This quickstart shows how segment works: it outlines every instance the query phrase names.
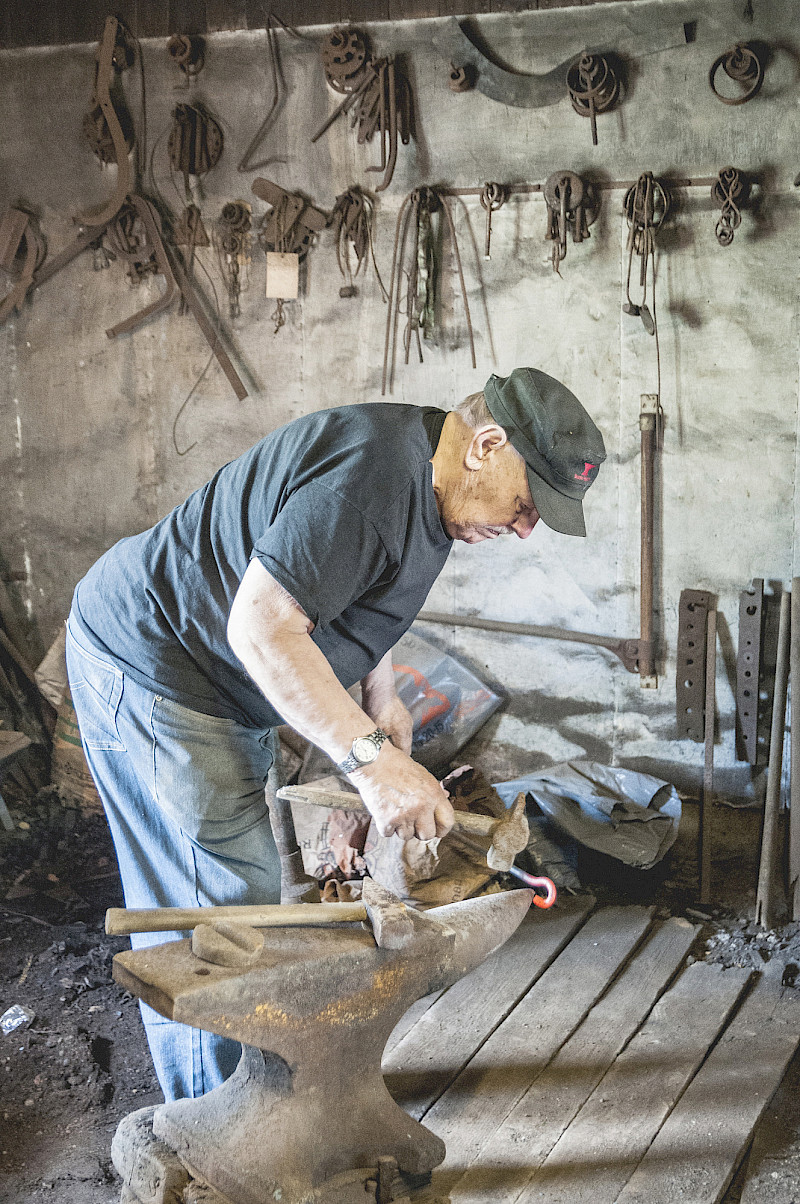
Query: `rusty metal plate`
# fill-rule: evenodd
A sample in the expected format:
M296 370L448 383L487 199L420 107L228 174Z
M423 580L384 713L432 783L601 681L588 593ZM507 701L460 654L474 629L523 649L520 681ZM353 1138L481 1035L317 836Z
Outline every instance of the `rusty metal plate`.
M704 739L705 665L707 634L707 613L715 604L714 595L708 591L685 589L680 594L676 676L676 719L679 738L701 743Z
M764 579L753 579L752 586L740 593L736 699L736 759L756 765L758 752L759 687L761 664Z

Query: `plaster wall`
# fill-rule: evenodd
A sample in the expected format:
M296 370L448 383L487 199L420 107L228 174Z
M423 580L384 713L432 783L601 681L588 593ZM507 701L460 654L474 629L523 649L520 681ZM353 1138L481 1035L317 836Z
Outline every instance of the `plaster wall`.
M665 425L657 511L659 689L646 691L609 651L577 644L420 625L420 633L459 656L507 697L472 750L502 776L578 755L655 771L689 789L701 779L702 747L676 738L674 682L678 600L682 587L709 588L720 598L718 775L730 798L752 796L753 773L734 759L732 687L740 592L755 575L788 586L797 556L798 364L798 106L800 102L800 23L792 0L755 0L752 23L731 0L640 2L479 18L483 38L510 67L544 72L591 44L619 48L628 65L628 92L620 109L599 119L599 146L566 100L546 108L520 109L447 88L448 67L430 41L441 20L367 26L378 53L406 54L416 98L417 140L400 151L394 182L377 203L376 256L388 281L395 217L404 194L422 182L474 187L487 180L539 182L561 167L611 180L633 180L641 171L705 178L729 163L762 176L764 184L729 249L717 245L708 189L683 190L659 239L657 296ZM319 407L379 400L385 311L373 272L359 282L359 296L342 301L332 237L327 231L306 260L302 299L287 305L287 325L274 334L264 290L264 256L255 242L239 317L230 321L215 251L198 252L214 284L249 397L238 403L216 364L211 365L178 421L173 446L173 421L209 356L195 321L174 311L113 342L104 329L158 296L160 279L131 289L119 264L98 272L86 253L45 286L0 332L0 553L45 646L53 638L79 576L114 540L148 526L268 430ZM496 373L529 363L560 377L581 397L604 432L609 457L587 500L588 540L560 537L540 525L532 539L456 548L429 599L428 608L631 637L638 635L639 397L657 388L655 341L622 309L627 259L621 191L607 191L589 242L570 248L558 276L551 269L542 198L514 196L494 218L491 260L482 260L484 216L476 197L454 206L476 335L477 369L472 370L453 258L444 255L440 330L421 364L397 365L393 399L448 407ZM289 98L263 150L270 163L245 176L235 166L268 107L272 89L265 34L245 31L210 36L200 82L187 95L161 41L144 42L148 142L159 190L179 210L182 184L166 170L166 133L175 103L201 97L224 127L225 154L197 195L209 228L227 199L247 199L257 219L266 208L249 190L256 173L303 192L324 209L352 182L369 188L376 146L360 147L343 119L313 146L308 139L337 101L321 77L317 32L280 40ZM73 236L72 214L108 196L114 181L83 146L79 128L91 92L94 46L0 52L0 205L24 201L38 210L53 254ZM740 108L720 105L705 82L710 62L737 38L758 38L773 47L762 95ZM683 21L698 18L696 41L684 45ZM130 71L124 85L136 113L138 82Z

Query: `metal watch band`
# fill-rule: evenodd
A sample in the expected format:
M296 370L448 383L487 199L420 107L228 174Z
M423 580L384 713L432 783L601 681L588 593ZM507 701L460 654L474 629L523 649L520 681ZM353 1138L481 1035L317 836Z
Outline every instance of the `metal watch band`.
M353 750L343 761L337 763L337 768L342 772L347 774L366 764L371 764L373 760L367 761L363 761L357 757ZM388 733L377 727L374 731L363 737L357 737L357 740L369 740L376 746L376 750L379 750L384 741L389 740ZM353 741L354 748L356 741Z

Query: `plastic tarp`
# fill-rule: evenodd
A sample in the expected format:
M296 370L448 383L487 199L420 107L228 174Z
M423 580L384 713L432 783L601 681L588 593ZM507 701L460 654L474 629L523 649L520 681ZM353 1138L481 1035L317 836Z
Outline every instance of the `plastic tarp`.
M549 818L556 827L581 844L640 869L649 869L661 860L676 839L681 813L681 801L674 786L650 775L622 768L609 767L596 762L575 760L562 763L508 782L496 784L495 788L507 806L511 805L519 792L525 792L528 802Z

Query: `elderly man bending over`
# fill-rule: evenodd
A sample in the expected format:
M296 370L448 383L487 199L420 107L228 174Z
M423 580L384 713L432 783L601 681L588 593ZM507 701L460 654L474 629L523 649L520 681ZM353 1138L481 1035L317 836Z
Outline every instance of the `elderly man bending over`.
M271 762L271 730L284 721L323 750L348 774L383 833L426 840L449 831L453 810L439 782L411 758L411 718L394 691L391 649L413 622L456 539L472 545L507 533L525 540L541 519L558 532L585 535L581 501L605 456L602 437L584 408L564 386L540 371L525 368L489 380L484 390L451 411L379 402L316 412L274 431L233 462L148 531L120 541L97 562L76 588L66 641L69 677L86 756L108 817L129 908L279 902L280 872L263 790ZM203 1094L231 1074L239 1057L237 1043L167 1021L142 1004L147 1036L166 1099ZM172 933L133 937L134 946L172 938ZM358 681L363 687L360 707L347 692Z

